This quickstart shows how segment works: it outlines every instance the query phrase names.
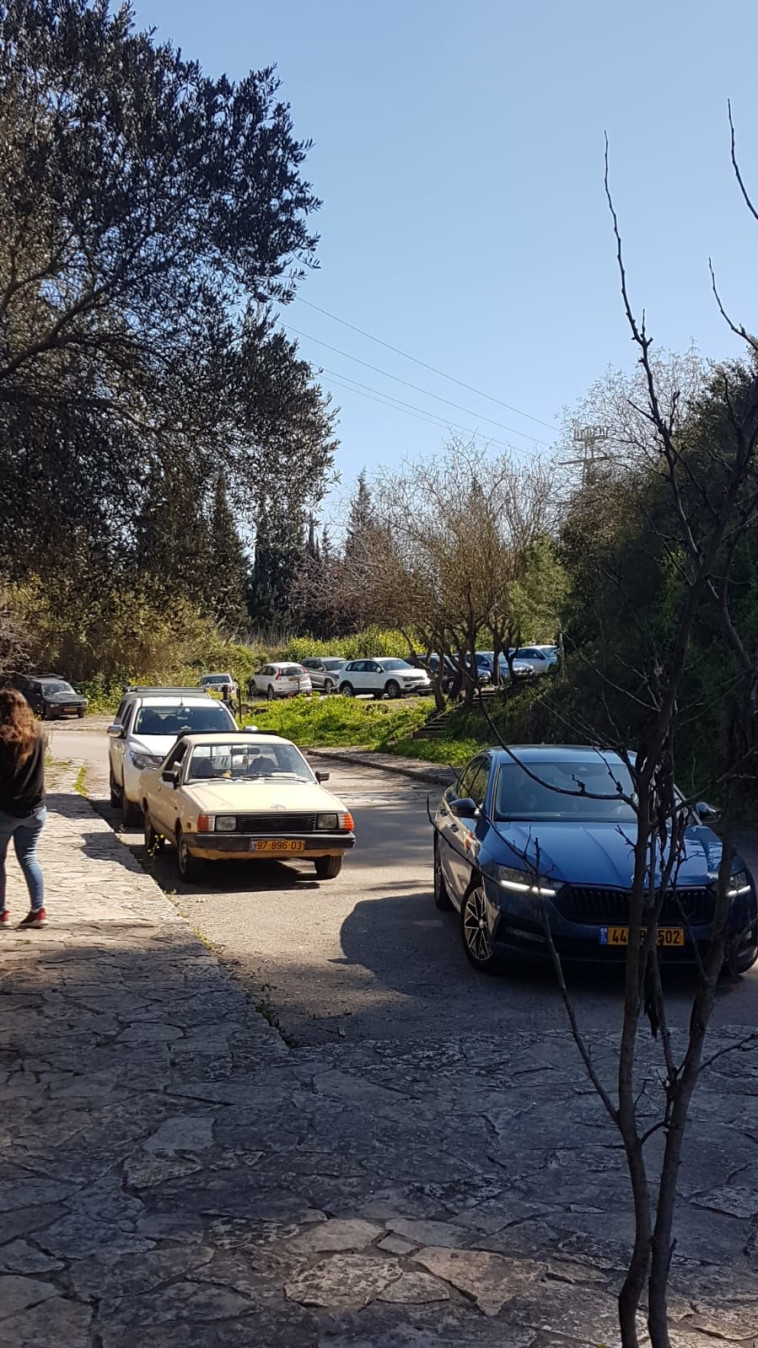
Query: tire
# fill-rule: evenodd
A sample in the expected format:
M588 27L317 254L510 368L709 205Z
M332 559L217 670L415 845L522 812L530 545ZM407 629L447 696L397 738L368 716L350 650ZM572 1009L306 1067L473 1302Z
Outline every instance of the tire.
M340 687L340 694L346 697L355 697L354 687L348 682L344 682Z
M401 695L401 691L400 686L396 680L390 679L385 686L385 693L388 699L398 699Z
M332 681L327 679L324 683L323 690L323 694L327 696L333 693L335 686Z
M110 803L113 808L119 808L121 804L122 794L121 789L116 782L111 769L109 769L109 795Z
M122 814L122 820L124 827L133 827L139 825L142 819L141 807L128 799L122 790L121 806Z
M79 719L83 719L85 715L85 711L84 709L80 709L77 711L77 715Z
M165 840L163 836L155 831L146 809L144 812L144 833L145 847L148 855L152 855L163 850Z
M335 855L314 858L314 862L317 878L322 879L331 879L335 878L339 875L342 865L342 855Z
M499 962L492 945L486 925L485 896L482 882L480 877L468 891L461 908L461 935L466 955L470 962L478 971L492 973L497 970Z
M434 851L434 903L439 911L448 911L452 909L453 905L446 886L439 857L439 846L437 837L435 834Z
M203 860L193 856L188 849L180 830L177 835L176 843L177 861L180 876L184 880L191 883L198 880L202 874L203 866Z
M275 700L275 694L273 685L269 684L267 688L267 698L270 703Z

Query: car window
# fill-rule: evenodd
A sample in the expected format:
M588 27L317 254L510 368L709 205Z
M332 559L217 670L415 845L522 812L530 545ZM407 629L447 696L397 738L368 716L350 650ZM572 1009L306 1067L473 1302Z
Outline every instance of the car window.
M491 768L489 759L481 761L469 788L468 794L478 807L482 808L486 797Z
M367 661L364 666L368 672L375 673L382 673L386 667L384 667L375 661Z
M537 761L528 763L529 773L518 762L501 763L495 795L495 814L498 819L547 821L554 820L633 822L636 817L632 806L618 796L618 787L629 797L633 796L633 783L627 768L621 763L606 763L599 754L597 759L570 761Z
M133 733L145 736L178 736L182 733L208 733L216 731L228 731L233 723L228 712L222 703L208 699L208 706L189 706L181 704L174 706L144 707L140 709L134 724Z
M277 777L295 778L302 781L313 782L313 775L303 756L295 746L287 743L278 744L231 741L195 745L186 777L187 782L222 779L227 782L248 782L254 779Z
M181 764L188 750L189 746L187 741L179 741L172 749L164 762L163 766L164 770L177 765Z
M354 661L347 665L347 670L351 672L366 672L366 661Z
M473 762L469 763L460 775L458 781L456 788L456 793L459 798L465 798L470 796L470 787L478 770L481 766L481 759L477 758Z
M377 668L382 668L386 671L392 671L409 669L413 667L407 661L400 659L387 659L382 661L382 664Z
M343 658L331 658L323 662L323 667L329 671L336 671L342 668L346 663Z
M302 667L299 665L291 665L283 666L281 671L283 677L296 678L302 675L303 671Z

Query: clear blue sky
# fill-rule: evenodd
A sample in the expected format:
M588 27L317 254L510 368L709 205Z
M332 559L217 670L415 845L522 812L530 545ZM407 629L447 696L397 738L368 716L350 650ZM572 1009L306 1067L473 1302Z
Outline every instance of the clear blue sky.
M730 168L726 100L732 99L745 174L758 195L756 56L758 49L758 4L743 0L408 0L137 0L138 22L171 39L209 71L239 77L249 69L276 62L299 136L315 140L307 171L324 204L316 222L321 234L320 266L300 291L305 299L554 427L609 364L631 369L633 353L621 308L602 179L603 131L610 136L613 186L623 230L632 296L647 308L649 329L663 347L682 351L694 340L703 354L719 357L739 350L714 309L707 264L712 254L725 301L746 324L756 326L758 228L741 204ZM532 435L551 443L551 430L429 373L295 300L283 317L293 327L469 409L465 414L303 338L302 353L332 372L533 453ZM446 430L338 386L331 375L323 376L341 406L339 469L347 486L359 471L438 449ZM491 424L487 416L526 435L516 435Z

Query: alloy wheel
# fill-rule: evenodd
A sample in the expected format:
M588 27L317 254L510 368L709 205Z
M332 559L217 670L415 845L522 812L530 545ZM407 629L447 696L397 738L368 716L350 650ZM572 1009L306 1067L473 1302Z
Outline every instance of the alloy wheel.
M482 969L494 967L495 959L494 949L487 924L485 896L482 887L478 886L469 892L464 902L462 913L462 934L467 955L474 965Z

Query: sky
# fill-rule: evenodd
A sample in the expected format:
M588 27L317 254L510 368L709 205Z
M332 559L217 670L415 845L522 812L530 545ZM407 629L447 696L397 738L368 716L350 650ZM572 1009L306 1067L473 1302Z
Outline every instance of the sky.
M732 101L743 173L758 197L755 54L758 49L758 4L750 0L386 0L136 0L137 23L172 41L210 73L235 77L275 63L298 137L313 140L306 173L324 204L317 217L319 263L281 317L341 409L336 467L341 479L324 506L327 521L362 468L397 467L404 458L436 453L452 432L528 458L554 444L564 416L608 367L632 370L635 357L620 300L613 241L603 188L604 133L609 136L612 185L621 224L631 294L658 346L681 352L694 343L706 357L723 358L741 350L715 309L707 263L712 256L724 302L750 328L758 297L758 228L742 203L730 165L727 99Z

